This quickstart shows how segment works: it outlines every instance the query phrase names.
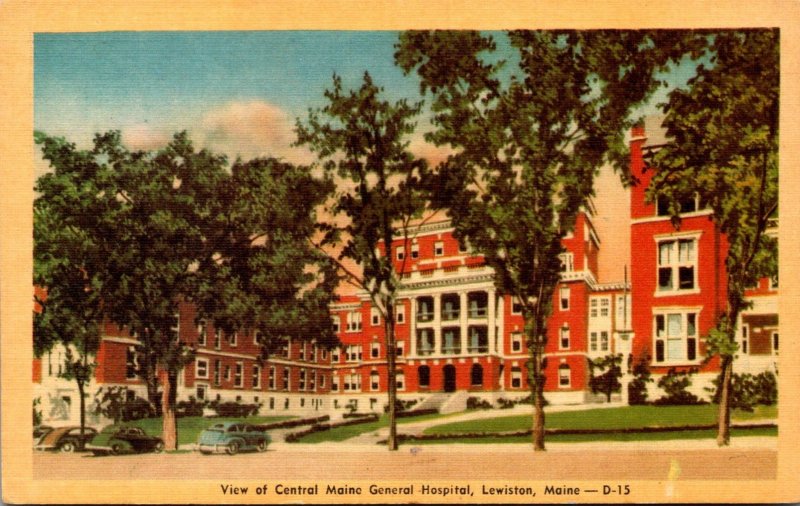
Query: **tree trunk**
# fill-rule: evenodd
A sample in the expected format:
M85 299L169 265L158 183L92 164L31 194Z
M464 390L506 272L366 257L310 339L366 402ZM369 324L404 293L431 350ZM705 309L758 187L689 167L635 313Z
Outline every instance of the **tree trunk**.
M80 433L83 438L85 431L85 396L84 392L85 388L85 384L83 380L78 380L77 385L79 394L80 410Z
M544 435L545 417L544 411L543 382L543 367L542 359L543 352L542 347L538 340L534 345L532 375L532 392L534 404L534 409L532 433L534 451L545 451Z
M396 411L397 395L396 390L396 346L394 328L394 307L391 303L387 305L387 316L385 320L386 343L387 349L388 389L388 400L389 434L387 444L389 451L396 451L398 448L397 436Z
M162 438L164 442L165 450L170 451L177 450L177 432L175 410L175 392L177 375L172 372L168 372L163 375L162 410L163 421L162 428Z
M717 442L718 446L728 446L730 443L730 399L733 362L731 356L723 356L721 359L721 370L719 380L720 395L718 417L718 427Z

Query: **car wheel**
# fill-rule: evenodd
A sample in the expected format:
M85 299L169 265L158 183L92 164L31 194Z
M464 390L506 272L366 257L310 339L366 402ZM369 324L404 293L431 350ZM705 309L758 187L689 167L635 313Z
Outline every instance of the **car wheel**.
M257 445L257 450L260 452L265 452L267 449L268 444L266 440L260 440Z
M229 455L234 455L238 453L240 448L240 442L238 441L230 441L228 445L226 450Z
M76 447L75 443L72 441L67 441L63 443L62 443L60 447L60 451L66 453L71 453L75 451Z
M113 443L110 447L110 453L113 455L118 455L121 453L122 447L119 443Z

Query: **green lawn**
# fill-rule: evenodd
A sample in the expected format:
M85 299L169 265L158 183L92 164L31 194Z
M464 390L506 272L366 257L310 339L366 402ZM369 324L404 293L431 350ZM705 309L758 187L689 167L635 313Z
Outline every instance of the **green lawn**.
M545 424L546 428L572 429L622 429L642 427L667 427L685 425L700 425L717 423L717 406L708 404L693 406L630 406L550 413L546 415ZM448 423L434 426L424 430L425 434L444 434L455 433L523 431L531 428L531 415L526 414ZM749 413L735 410L732 415L733 421L777 417L777 406L759 406L755 413Z
M550 435L546 436L546 443L571 442L586 442L609 441L613 442L681 440L688 439L715 439L717 430L711 429L709 430L694 430L675 432L607 434L572 434ZM512 437L453 438L434 440L409 440L403 443L407 445L448 444L497 444L520 443L531 443L531 436L516 436ZM734 429L730 432L733 438L756 436L778 436L778 428Z
M182 417L177 419L178 439L178 444L188 444L196 442L201 431L216 423L232 421L241 422L252 424L262 424L278 422L297 417L285 416L252 416L250 417L216 417L212 418L196 417ZM123 423L129 425L140 427L146 431L148 435L160 436L162 432L162 418L147 418Z
M327 431L323 431L311 434L302 438L299 442L304 443L336 442L346 440L366 433L373 432L383 427L388 427L388 415L382 415L378 421L335 428ZM401 418L397 418L398 425L439 418L444 418L454 415L427 414L418 416ZM298 428L298 431L303 429Z

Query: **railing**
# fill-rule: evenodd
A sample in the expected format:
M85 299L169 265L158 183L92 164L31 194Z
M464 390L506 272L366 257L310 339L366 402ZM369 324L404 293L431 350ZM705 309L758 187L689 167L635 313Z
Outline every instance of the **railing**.
M428 322L433 320L434 316L434 312L433 311L429 311L427 312L418 312L416 317L418 322Z
M458 354L462 351L460 345L454 345L452 346L443 346L442 351L443 354Z
M458 320L460 315L460 310L455 309L457 310L443 310L442 313L442 319L443 321L447 321Z
M487 353L489 350L488 344L484 344L486 345L480 345L472 346L472 345L468 347L468 352L471 353Z
M471 308L469 311L469 317L472 318L486 318L488 314L488 308L486 307L479 307L477 308Z

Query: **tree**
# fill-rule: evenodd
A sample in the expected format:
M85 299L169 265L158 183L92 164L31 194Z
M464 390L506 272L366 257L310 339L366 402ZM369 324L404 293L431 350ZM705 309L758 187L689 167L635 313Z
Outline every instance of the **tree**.
M339 247L337 262L350 282L366 291L384 321L388 376L389 433L388 446L390 451L397 450L396 427L396 368L395 303L400 282L392 260L391 246L398 231L402 231L407 241L410 220L418 215L424 203L418 184L427 168L425 162L412 155L404 138L413 132L415 125L411 120L421 111L421 103L410 104L403 99L393 104L380 98L383 89L374 84L369 74L364 73L362 86L356 91L344 92L340 76L333 76L333 88L324 92L329 104L320 109L310 110L307 123L297 122L297 145L306 145L317 154L328 177L338 177L341 181L329 211L335 219L322 225L325 235L319 246ZM364 269L362 274L356 273L342 262L345 258L354 261Z
M593 393L601 393L605 395L608 403L610 402L612 393L620 391L622 386L620 382L620 378L622 374L621 366L622 358L622 354L612 354L592 360L587 358L590 370L590 376L589 385ZM595 375L595 369L600 373Z
M778 114L779 92L779 33L775 28L717 32L701 38L709 54L709 65L700 66L686 88L673 90L663 108L666 114L663 124L670 142L654 155L650 163L656 170L648 190L648 199L663 198L668 203L675 225L680 226L680 203L688 198L699 197L701 204L713 210L712 220L726 236L728 244L726 260L727 284L727 305L707 339L707 356L720 356L720 393L717 443L722 447L730 442L730 395L734 356L736 351L735 330L740 313L749 306L744 295L745 288L764 276L777 275L777 241L768 231L770 220L777 218L778 206Z
M606 160L621 162L632 107L642 102L658 84L650 77L682 54L665 33L602 31L509 31L507 44L519 60L517 73L504 74L504 63L492 55L497 46L493 37L476 32L403 32L397 45L396 63L407 73L417 70L422 94L431 92L433 120L436 130L426 136L431 143L452 147L454 153L438 167L430 187L435 207L447 208L454 224L456 237L479 251L494 270L498 292L513 296L522 306L529 355L529 381L534 399L533 440L534 450L544 450L544 351L554 289L559 281L561 238L574 227L576 217L592 193L594 175Z
M77 220L80 236L103 245L102 254L92 255L101 274L91 292L103 308L90 319L97 323L104 317L119 325L126 325L141 344L143 372L150 386L160 386L165 449L177 448L175 409L177 378L181 369L193 359L194 349L182 338L176 318L181 302L196 304L199 318L204 318L229 331L245 328L263 329L264 348L270 348L279 328L282 335L305 339L315 335L328 347L333 335L327 308L336 279L322 256L299 239L313 225L313 209L328 190L311 180L309 168L299 168L267 159L236 163L229 171L225 158L205 150L196 151L185 133L178 133L166 147L155 152L129 151L122 145L118 131L96 136L93 151L78 151L74 145L42 135L39 140L56 174L69 173L87 189L74 195L74 202L58 207L59 219ZM77 261L76 251L54 246L52 263ZM63 197L57 192L46 192L41 201L61 203ZM96 216L88 221L84 209L92 205Z
M35 141L42 146L43 155L55 169L37 180L35 188L38 195L34 202L34 285L45 289L35 291L35 302L40 310L34 312L34 354L38 357L57 346L64 346L66 359L62 377L76 382L79 394L81 434L85 429L85 387L90 382L95 365L94 356L100 341L100 321L103 309L103 302L100 289L109 276L105 261L109 246L107 241L110 222L105 219L117 207L111 196L107 170L95 161L99 151L77 151L74 146L61 139L50 138L37 131Z

